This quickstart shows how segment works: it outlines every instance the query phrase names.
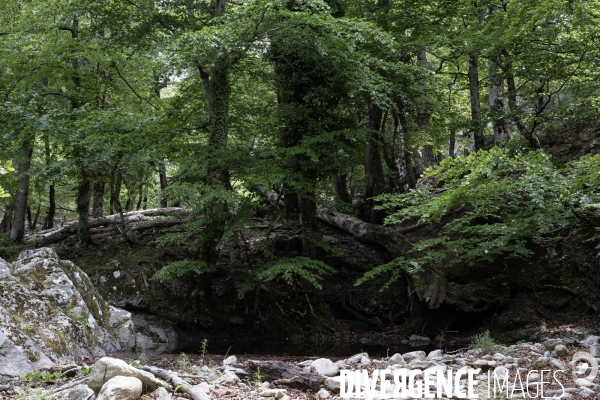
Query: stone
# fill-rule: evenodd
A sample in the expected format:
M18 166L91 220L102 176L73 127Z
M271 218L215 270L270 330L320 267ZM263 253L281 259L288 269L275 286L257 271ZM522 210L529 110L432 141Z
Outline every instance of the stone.
M223 365L229 365L237 363L237 357L234 355L228 357L223 361Z
M287 390L283 389L268 389L261 391L258 396L265 397L279 399L280 399L286 395L287 395Z
M509 372L507 368L500 366L498 367L496 367L493 372L493 376L495 375L499 380L503 380L507 377L509 377Z
M550 366L558 370L566 370L566 367L563 362L555 358L552 358L549 362Z
M324 399L326 399L330 397L330 392L325 389L321 388L320 390L316 392L316 396L319 398Z
M166 389L162 387L160 387L151 393L152 398L156 399L157 400L171 400L172 396L168 393Z
M367 357L365 357L363 356L360 361L360 364L363 366L367 366L371 364L372 363L370 359Z
M409 362L414 359L417 358L424 358L426 357L426 353L423 351L412 351L414 352L409 352L402 355L403 359L407 362Z
M443 356L443 354L442 350L438 349L438 350L431 351L427 356L429 358L439 358Z
M194 388L199 390L207 394L211 393L210 392L210 385L206 382L200 382L202 383L193 386Z
M341 379L340 375L335 377L327 378L324 382L325 387L330 391L332 392L339 393L340 391L341 383Z
M567 347L562 344L558 344L555 348L554 351L558 357L565 357L568 355L568 351Z
M61 260L51 248L40 248L22 252L14 263L9 264L0 258L0 327L0 384L18 376L23 376L32 371L51 367L56 362L71 359L102 357L107 352L133 350L131 336L134 327L128 312L109 306L93 286L87 274L70 261Z
M334 376L338 374L339 370L338 366L328 359L323 358L315 360L311 363L310 367L311 371L315 372L318 374L325 376Z
M95 394L93 390L92 391L89 387L82 385L78 386L77 386L69 391L67 398L67 400L92 400L95 398Z
M594 391L588 388L583 388L579 393L579 395L585 398L586 398L594 394Z
M356 363L360 362L363 357L369 357L368 353L362 352L364 353L359 353L352 356L347 359L347 362L352 363ZM311 362L312 364L312 361Z
M100 391L96 400L136 400L142 395L142 381L141 381L135 377L129 376L116 376L105 382Z
M388 364L391 365L398 364L402 365L406 364L406 362L402 355L398 353L396 353L390 357L388 361Z
M415 359L408 363L407 368L410 369L420 369L422 370L428 368L433 365L433 362L425 360L423 360Z
M589 387L594 385L593 383L588 380L584 378L579 378L575 380L575 385L580 386Z
M555 347L560 344L564 345L564 343L562 339L550 339L542 343L542 344L546 349L550 351L554 351Z
M112 378L117 376L126 377L134 377L142 382L143 385L147 390L152 391L161 386L168 386L166 383L158 379L152 374L129 365L122 360L108 357L104 357L96 362L89 376L88 385L94 392L98 393L106 382Z

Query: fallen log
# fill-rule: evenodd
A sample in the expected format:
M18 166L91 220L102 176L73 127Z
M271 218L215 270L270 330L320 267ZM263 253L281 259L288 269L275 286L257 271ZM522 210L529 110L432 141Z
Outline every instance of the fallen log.
M130 223L142 221L154 217L168 216L178 212L186 211L182 208L176 207L171 207L129 212L123 213L122 220L120 214L116 214L100 218L90 219L88 224L90 228L97 228L112 224ZM59 230L53 229L47 234L43 231L33 236L42 238L36 242L36 247L44 246L62 241L77 233L79 224L77 220L63 225Z
M408 248L408 243L405 237L393 229L388 227L365 222L359 219L343 213L333 211L323 208L319 208L317 212L317 218L329 224L337 227L349 233L358 240L365 243L376 244L383 246L393 257L399 257L405 253Z
M248 364L251 371L255 374L259 371L260 376L265 379L272 382L277 381L277 385L284 386L291 388L298 389L303 391L309 389L314 392L318 391L321 384L325 381L325 377L312 372L308 372L301 368L281 361L273 362L251 360Z
M149 366L142 366L142 369L153 374L158 377L173 384L176 387L183 392L187 394L194 400L210 400L211 397L182 379L178 374L173 371L162 369L157 367Z

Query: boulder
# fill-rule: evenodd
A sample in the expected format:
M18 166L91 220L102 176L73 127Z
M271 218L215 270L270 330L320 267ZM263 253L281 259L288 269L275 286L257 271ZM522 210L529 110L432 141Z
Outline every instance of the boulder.
M323 358L315 360L311 363L310 367L311 371L315 372L318 374L325 376L336 376L339 372L339 367L330 360L328 359Z
M562 344L558 344L554 349L554 351L558 357L565 357L568 355L568 351L567 347Z
M237 357L235 355L231 355L233 356L230 356L223 361L223 365L229 365L237 363Z
M405 353L402 357L406 362L410 362L412 360L416 358L424 358L426 357L426 353L423 351L412 351L414 352Z
M115 376L107 381L102 387L96 400L136 400L142 395L142 382L137 378L130 376Z
M97 361L92 370L89 376L88 385L94 392L98 393L106 382L114 377L133 377L141 381L145 390L152 391L161 386L167 386L166 383L158 379L152 374L148 372L140 370L129 365L122 360L108 357L104 357Z
M398 353L396 353L389 358L388 363L390 365L398 364L403 365L407 364L406 363L406 362L402 355Z
M19 376L76 358L102 357L106 352L132 350L133 323L128 315L112 316L122 311L108 305L93 287L87 275L78 267L70 261L61 260L51 248L41 248L22 252L14 263L10 264L0 258L0 383Z

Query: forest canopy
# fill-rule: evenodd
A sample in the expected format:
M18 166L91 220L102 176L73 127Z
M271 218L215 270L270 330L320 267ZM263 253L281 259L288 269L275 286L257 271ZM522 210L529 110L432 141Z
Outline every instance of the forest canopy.
M120 214L122 239L131 244L137 240L124 227L128 211L176 208L183 226L157 237L154 246L185 246L187 258L169 263L153 277L160 282L186 277L211 293L211 279L225 272L234 277L239 298L278 277L290 285L300 281L317 290L334 270L321 255L332 250L319 233L318 219L353 232L354 237L384 246L394 260L367 273L358 283L383 274L389 284L408 274L426 274L453 263L472 265L503 259L532 257L539 245L549 250L582 223L597 226L599 156L591 155L560 165L546 151L558 135L597 121L600 107L600 1L331 0L184 0L4 0L0 6L0 161L0 210L3 216L0 232L16 243L45 243L33 233L59 229L60 220L74 219L77 246L93 246L101 218ZM450 215L456 215L437 236L406 244L390 225L438 223ZM299 251L281 255L269 240L275 223L301 233ZM267 222L266 240L250 256L244 234L255 217Z

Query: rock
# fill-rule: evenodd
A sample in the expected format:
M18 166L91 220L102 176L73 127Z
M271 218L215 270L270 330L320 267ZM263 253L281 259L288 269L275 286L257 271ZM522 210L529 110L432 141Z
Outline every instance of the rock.
M129 313L109 306L94 288L88 276L72 262L61 260L51 248L41 248L22 252L16 262L10 265L0 258L0 327L0 384L14 377L25 375L33 370L41 370L68 359L103 357L106 352L133 350L131 336L134 330Z
M433 365L433 362L425 360L423 360L415 359L408 363L407 368L410 369L422 369L420 370L426 369Z
M341 382L341 377L339 376L335 376L337 377L332 377L325 380L324 384L326 388L330 391L335 393L339 393L340 392Z
M112 378L117 376L126 377L134 377L141 381L146 389L150 391L154 390L160 386L168 386L164 382L158 379L151 373L132 367L122 360L112 358L108 357L104 357L97 361L92 370L89 376L88 385L94 392L98 393L105 383Z
M233 356L230 356L223 361L223 365L229 365L237 363L237 357L235 355L231 355Z
M566 370L566 368L564 364L560 360L553 358L549 361L550 366L553 367L558 370Z
M579 378L575 380L575 385L582 387L581 386L587 387L595 385L594 384L586 379L584 378Z
M179 336L175 330L171 322L165 320L154 315L137 313L133 315L132 318L136 331L140 331L136 335L136 348L139 350L151 350L155 353L162 353L171 352L177 348L179 340Z
M494 369L493 373L499 380L503 380L507 377L509 377L509 372L507 368L500 366Z
M568 355L568 351L567 347L562 344L558 344L555 348L554 351L558 357L565 357Z
M80 385L70 390L67 397L67 400L92 400L95 398L95 394L93 390L92 391L89 387L82 385Z
M424 358L426 357L426 353L423 351L414 351L412 352L406 353L403 355L402 356L405 361L408 362L416 358Z
M550 339L546 341L541 344L549 351L554 351L554 349L557 345L562 344L564 345L564 343L562 339Z
M264 397L272 397L270 398L280 399L287 395L287 390L283 389L268 389L260 392L259 396Z
M594 391L588 388L583 388L579 393L579 395L585 398L586 398L594 394Z
M317 397L322 399L326 399L330 397L330 393L325 389L321 388L316 394Z
M438 358L443 356L443 351L438 349L438 350L431 351L427 356L429 358Z
M158 387L155 391L151 393L152 398L156 399L157 400L171 400L172 396L168 393L166 389L162 387Z
M115 376L107 381L102 387L96 400L136 400L142 395L142 381L132 376Z
M363 356L360 361L360 364L363 366L367 366L371 364L372 363L370 359L367 357L365 357Z
M416 335L411 335L409 338L409 344L413 347L425 346L429 344L432 340L428 337Z
M207 394L211 393L210 392L210 385L206 382L201 382L201 383L197 385L193 385L194 388L199 390Z
M362 352L364 353L359 353L347 359L347 362L350 363L356 363L360 362L363 357L369 357L368 353L366 353ZM311 362L312 364L312 361Z
M311 371L315 372L318 374L325 376L334 376L338 374L339 370L338 366L328 359L323 358L315 360L311 363L310 367Z
M406 362L402 355L398 353L395 354L389 358L388 363L390 365L398 364L402 365L406 364Z

